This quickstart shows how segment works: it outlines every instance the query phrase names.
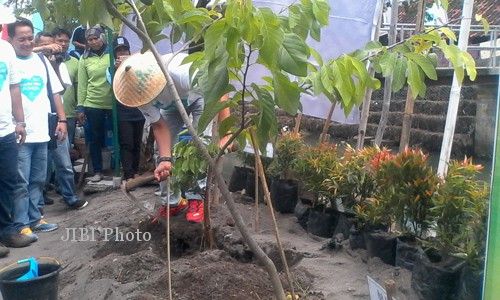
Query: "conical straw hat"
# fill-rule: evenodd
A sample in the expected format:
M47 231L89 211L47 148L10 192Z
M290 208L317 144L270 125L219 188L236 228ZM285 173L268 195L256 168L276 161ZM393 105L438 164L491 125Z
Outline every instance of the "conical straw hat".
M157 97L164 88L166 84L166 80L160 68L151 52L147 52L143 54L138 53L131 56L124 61L116 71L113 82L113 90L118 101L124 105L130 107L136 107L147 104Z

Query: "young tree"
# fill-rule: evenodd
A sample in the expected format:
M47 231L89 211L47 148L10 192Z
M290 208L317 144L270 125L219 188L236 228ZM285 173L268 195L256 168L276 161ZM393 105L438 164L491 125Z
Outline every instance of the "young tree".
M194 143L215 173L215 180L240 232L248 245L269 273L277 299L284 299L283 289L274 265L251 236L236 208L233 200L216 162L235 139L243 146L250 137L250 132L255 132L254 142L262 147L276 138L278 131L276 109L280 108L291 115L296 115L300 107L300 97L302 93L324 94L330 99L335 99L347 114L362 102L366 88L379 88L381 83L367 72L366 65L369 60L376 71L384 76L393 76L393 90L397 91L408 83L414 96L425 94L425 78L436 79L435 63L431 51L438 47L452 63L462 80L466 70L472 80L475 76L474 60L466 53L447 43L448 39L455 39L454 34L446 28L431 28L402 42L386 47L377 42L369 43L364 49L324 62L320 54L305 43L308 37L320 40L320 28L327 25L330 10L327 0L298 0L277 12L265 7L255 7L251 0L228 0L223 7L223 13L216 9L195 8L191 0L141 0L140 4L132 0L81 0L78 14L82 23L113 25L113 17L131 28L142 40L145 48L152 51L159 63L160 56L153 43L167 37L174 43L184 37L185 45L179 52L185 51L192 42L204 41L204 50L190 55L185 59L185 63L192 62L191 72L194 76L193 81L204 91L205 109L196 132L191 123L164 64L159 64L167 79L167 87L175 97L175 104L193 138ZM226 107L239 108L242 116L226 118L219 126L219 136L231 134L231 138L216 156L211 155L197 133L203 131L218 112ZM249 73L257 71L257 67L266 69L268 75L263 77L263 83L249 82ZM166 37L161 32L167 25L172 28L170 36ZM220 97L229 93L229 101L219 102ZM135 21L130 21L125 17L130 13L135 14ZM103 1L107 10L102 9Z

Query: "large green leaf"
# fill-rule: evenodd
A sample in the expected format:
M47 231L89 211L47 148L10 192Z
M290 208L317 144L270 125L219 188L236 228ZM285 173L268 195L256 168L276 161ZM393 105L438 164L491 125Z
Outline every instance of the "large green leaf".
M393 73L396 65L396 61L398 56L397 53L391 52L386 52L381 56L379 60L379 64L381 68L382 74L385 77L387 77Z
M222 42L224 38L225 33L227 29L226 23L224 19L221 19L214 22L207 30L204 37L205 54L207 59L211 60L215 54L216 49Z
M407 59L403 57L401 57L396 60L396 62L393 73L392 90L394 92L396 92L400 90L404 86L406 81Z
M325 0L313 0L312 3L312 7L313 13L316 19L319 23L320 25L324 26L328 25L329 21L329 16L330 8L328 4Z
M226 101L222 102L220 101L216 101L209 104L210 105L205 104L205 105L202 115L201 115L198 123L198 127L197 129L198 133L201 133L205 131L208 125L220 111L233 105L234 104L230 101Z
M252 87L255 92L257 96L258 100L253 102L257 108L259 113L255 121L257 138L259 141L260 150L264 152L268 141L277 136L278 132L278 125L275 110L275 104L271 95L268 91L259 87L255 84L252 84Z
M413 98L415 98L419 95L423 97L424 95L425 97L425 86L424 79L420 70L417 64L411 60L408 60L408 76L407 80L412 93Z
M307 68L308 58L310 54L309 51L309 47L305 43L300 37L293 33L286 33L282 46L279 53L279 66L285 71L291 74L302 77L307 76Z
M300 96L301 90L296 82L291 82L288 77L280 72L274 72L273 76L274 98L277 105L291 115L296 115L300 106Z
M260 11L262 20L261 27L261 34L263 39L263 43L259 52L260 59L266 63L267 65L272 67L276 65L277 57L279 49L285 38L284 33L280 26L280 21L269 8L261 8Z
M414 53L406 53L405 56L409 59L417 64L422 70L426 75L429 78L433 80L437 80L437 74L435 68L430 59L420 54Z

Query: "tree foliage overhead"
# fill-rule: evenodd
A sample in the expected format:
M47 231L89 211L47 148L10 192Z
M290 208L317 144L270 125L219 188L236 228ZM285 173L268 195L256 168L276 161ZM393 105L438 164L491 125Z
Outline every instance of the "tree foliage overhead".
M414 96L424 96L426 91L426 80L437 80L435 52L442 52L451 63L458 75L460 81L464 79L466 73L472 81L476 77L475 62L468 53L460 51L453 42L456 38L453 32L446 27L428 28L424 33L412 36L407 40L391 46L383 46L377 42L370 42L364 48L325 62L319 53L306 43L309 37L319 41L321 37L321 28L328 25L330 10L327 0L298 0L279 12L263 7L255 7L251 0L228 0L222 8L219 4L209 9L195 6L191 0L140 0L136 4L146 25L146 31L154 42L167 38L174 44L182 39L187 43L204 41L204 51L191 54L186 58L185 63L192 62L191 75L196 74L193 81L204 91L206 107L199 124L199 131L203 132L211 119L224 107L239 107L245 118L230 117L220 127L220 134L242 130L241 143L245 141L247 126L255 126L260 146L277 136L278 128L275 108L279 108L294 116L300 109L300 96L304 93L325 94L332 102L337 101L347 114L356 106L360 106L367 88L380 89L380 82L366 70L370 63L382 77L393 76L393 92L409 85ZM65 10L66 17L78 16L79 22L92 24L99 23L117 27L118 22L103 8L106 1L112 3L123 16L132 12L128 0L37 0L32 4L48 8L51 4L58 7L55 11ZM248 75L256 71L261 72L263 66L267 71L261 83L249 82ZM231 96L229 101L221 103L217 100L229 91ZM166 27L171 28L168 37L162 33ZM43 16L54 11L40 9Z

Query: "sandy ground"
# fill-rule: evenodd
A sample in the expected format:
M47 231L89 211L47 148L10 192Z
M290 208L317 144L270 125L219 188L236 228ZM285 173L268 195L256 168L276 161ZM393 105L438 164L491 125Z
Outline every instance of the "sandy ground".
M49 221L58 223L60 227L57 231L39 234L39 241L26 248L12 249L8 256L0 260L0 266L31 256L48 256L56 258L63 266L59 281L60 299L166 299L167 295L165 230L163 226L146 226L146 214L124 197L120 190L88 196L89 206L80 211L68 210L61 201L46 207L46 217ZM243 243L223 203L213 208L213 224L217 249L200 252L201 238L201 225L187 223L182 215L172 219L172 266L174 299L272 299L271 287L267 275L254 259L252 254ZM306 299L369 299L367 274L380 282L390 278L395 280L400 293L397 299L414 299L410 286L410 272L384 264L378 259L367 259L365 250L351 251L347 245L336 251L322 249L328 240L309 235L297 222L295 216L278 214L280 232L295 281L295 289ZM68 228L117 228L122 233L150 230L151 241L117 242L115 237L104 231L95 231L94 241L64 241ZM281 270L282 266L276 249L268 206L260 205L261 223L259 233L251 232ZM154 186L138 188L134 193L140 201L155 202ZM253 206L239 201L238 208L251 229L253 224Z

